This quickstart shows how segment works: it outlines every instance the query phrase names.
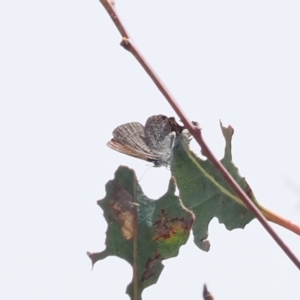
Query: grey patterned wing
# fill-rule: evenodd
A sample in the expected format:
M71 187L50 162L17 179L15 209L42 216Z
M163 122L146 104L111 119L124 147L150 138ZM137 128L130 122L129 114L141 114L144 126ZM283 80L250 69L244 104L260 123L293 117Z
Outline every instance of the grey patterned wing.
M176 133L171 131L172 130L169 124L169 119L165 116L159 115L149 117L146 123L145 128L145 142L150 149L153 153L157 153L160 157L162 161L156 166L163 165L168 165L170 161L172 154L172 150L174 146L176 137Z
M137 158L142 159L146 161L153 162L156 164L159 158L157 155L153 155L150 153L139 151L129 146L125 146L114 139L111 139L107 144L108 147L114 150L127 155Z
M163 151L167 148L172 148L172 145L168 143L170 139L168 137L171 132L171 128L169 124L168 119L166 116L160 115L156 115L148 118L145 125L145 142L153 151L161 153Z
M106 144L112 149L127 155L142 159L147 161L154 162L160 160L160 156L157 154L152 152L145 142L144 126L137 122L128 123L118 126L113 132L113 139Z
M145 141L144 126L141 124L137 122L130 122L132 123L127 123L119 126L113 131L113 135L114 139L115 140L121 144L131 147L139 151L150 152L149 148L146 144Z

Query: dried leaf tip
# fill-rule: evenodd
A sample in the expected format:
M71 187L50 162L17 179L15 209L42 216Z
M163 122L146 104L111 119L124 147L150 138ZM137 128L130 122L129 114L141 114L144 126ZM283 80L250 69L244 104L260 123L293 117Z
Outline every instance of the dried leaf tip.
M206 284L204 284L203 289L203 299L206 300L214 300L213 296L212 295L208 290Z

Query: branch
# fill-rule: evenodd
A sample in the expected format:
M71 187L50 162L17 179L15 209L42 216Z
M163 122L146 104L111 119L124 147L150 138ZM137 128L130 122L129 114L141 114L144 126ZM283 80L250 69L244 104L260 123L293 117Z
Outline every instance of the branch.
M244 204L253 214L281 248L297 267L300 271L300 261L277 234L269 224L263 214L255 205L233 178L224 166L219 162L205 142L202 136L200 127L197 126L192 123L185 114L175 99L168 90L158 76L150 66L135 46L131 43L129 35L122 23L115 9L108 0L99 0L108 13L120 33L122 37L121 45L134 56L146 72L177 114L184 125L190 132L201 148L202 154L207 157L240 198ZM300 227L299 230L291 230L300 235Z

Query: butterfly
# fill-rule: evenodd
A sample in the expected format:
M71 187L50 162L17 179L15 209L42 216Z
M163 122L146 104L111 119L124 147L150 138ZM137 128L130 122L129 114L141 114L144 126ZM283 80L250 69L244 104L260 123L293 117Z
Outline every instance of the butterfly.
M108 147L121 153L137 158L142 159L146 161L153 162L155 167L164 166L168 166L172 155L172 150L174 146L176 138L176 131L174 131L174 123L170 123L170 118L163 115L154 115L147 119L145 126L137 122L131 122L118 126L113 132L113 138L107 144Z

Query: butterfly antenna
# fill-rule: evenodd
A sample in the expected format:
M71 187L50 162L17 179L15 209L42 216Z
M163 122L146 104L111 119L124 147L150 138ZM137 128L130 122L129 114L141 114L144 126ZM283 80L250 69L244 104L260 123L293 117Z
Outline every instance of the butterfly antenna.
M140 182L144 176L148 171L152 166L153 168L153 165L149 165L148 167L139 179L138 182Z

